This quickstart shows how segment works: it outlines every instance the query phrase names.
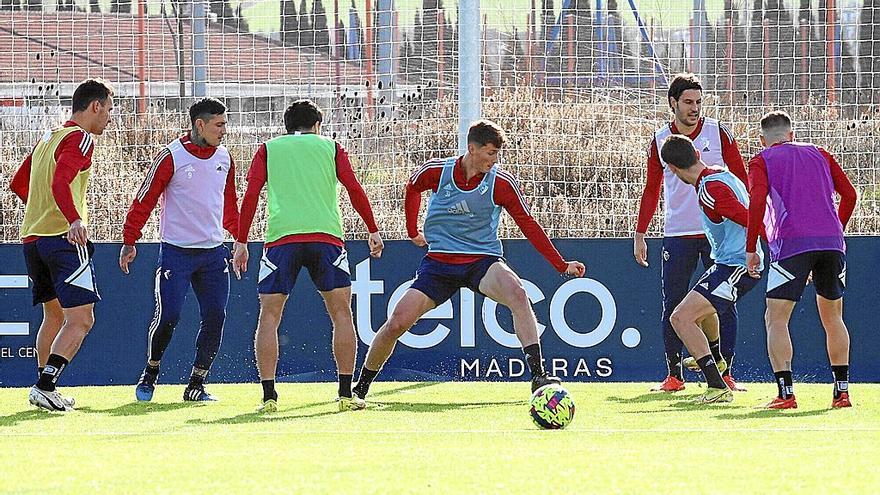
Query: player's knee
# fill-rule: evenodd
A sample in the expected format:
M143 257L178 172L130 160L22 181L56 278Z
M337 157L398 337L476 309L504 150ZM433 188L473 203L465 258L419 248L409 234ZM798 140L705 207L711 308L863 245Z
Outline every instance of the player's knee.
M212 352L216 353L216 348L219 347L222 337L222 327L212 327L210 328L203 328L200 332L197 342L197 347L203 347L210 350Z
M769 332L779 331L787 326L787 320L779 315L770 308L765 309L765 322L768 333Z
M259 316L260 320L265 321L276 321L280 320L283 310L283 306L269 305L265 305L261 307Z
M174 314L160 314L158 322L157 327L163 329L173 330L176 326L179 321L180 317L179 312Z
M68 330L76 333L83 337L87 335L93 326L95 321L93 313L82 313L67 318L65 324Z
M202 315L202 323L204 327L209 328L222 328L226 317L226 312L222 309L218 309L220 310L206 312L206 313Z
M95 320L94 314L92 312L88 312L81 316L81 323L82 327L86 329L86 331L90 330L94 326Z
M689 317L686 312L679 309L675 309L672 313L669 318L674 330L678 333L680 329L684 325L688 323Z
M412 327L413 323L397 314L392 314L391 318L386 322L384 330L393 337L398 338L408 331Z
M766 328L768 335L776 335L788 332L788 327L787 322L776 320L772 320L768 319L766 322Z
M46 313L43 319L43 323L46 327L56 329L56 330L62 326L65 320L63 313L60 312L56 313Z
M344 327L349 326L353 326L353 319L350 307L346 307L342 308L338 308L328 312L329 315L334 328Z
M45 321L55 322L59 321L63 322L65 317L64 311L56 299L47 303L43 303L43 317Z
M680 325L682 320L681 315L678 311L674 311L669 317L670 323L672 324L673 328L677 330Z
M531 310L531 305L527 293L522 285L518 284L514 285L511 285L508 290L508 303L511 311L527 310Z
M823 327L826 333L834 336L841 335L848 335L848 330L844 321L841 315L826 315L824 316L820 314L820 319Z

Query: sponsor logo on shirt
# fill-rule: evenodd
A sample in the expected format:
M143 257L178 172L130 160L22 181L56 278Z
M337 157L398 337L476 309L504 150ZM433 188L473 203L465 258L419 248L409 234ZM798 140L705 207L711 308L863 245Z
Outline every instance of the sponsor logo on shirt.
M472 218L474 215L469 208L466 201L462 200L451 207L447 209L448 213L455 215L467 215Z

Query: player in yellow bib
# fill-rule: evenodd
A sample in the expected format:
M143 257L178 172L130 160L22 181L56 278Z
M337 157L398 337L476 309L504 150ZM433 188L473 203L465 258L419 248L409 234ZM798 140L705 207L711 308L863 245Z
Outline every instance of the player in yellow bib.
M64 411L72 409L74 401L56 391L56 381L79 349L82 342L94 323L93 306L99 299L92 261L94 248L88 237L88 209L86 194L90 174L93 143L92 135L101 135L108 124L113 104L113 91L107 82L97 79L89 79L80 84L74 92L72 100L72 116L63 126L46 132L23 163L10 183L10 187L26 204L21 234L28 273L33 285L33 305L42 304L44 316L36 340L40 378L29 393L29 400L33 405L47 410Z

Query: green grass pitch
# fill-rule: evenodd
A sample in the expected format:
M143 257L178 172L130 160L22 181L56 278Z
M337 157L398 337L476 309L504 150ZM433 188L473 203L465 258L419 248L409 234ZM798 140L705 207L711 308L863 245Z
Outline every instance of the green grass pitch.
M208 388L222 399L220 403L181 403L182 385L159 385L153 403L134 403L133 386L65 388L77 401L77 411L65 414L38 411L27 404L27 389L0 388L0 493L145 493L156 494L201 493L531 493L875 493L880 481L876 464L880 456L880 385L853 384L853 409L830 410L830 385L795 384L800 408L792 411L765 411L753 409L776 392L773 384L749 384L749 392L737 393L734 404L695 407L686 401L702 390L695 384L675 395L648 393L649 384L567 384L578 406L573 424L564 431L540 431L532 424L527 411L528 383L410 383L376 382L366 411L337 413L334 384L280 384L279 413L265 417L253 412L261 393L259 384L213 385Z

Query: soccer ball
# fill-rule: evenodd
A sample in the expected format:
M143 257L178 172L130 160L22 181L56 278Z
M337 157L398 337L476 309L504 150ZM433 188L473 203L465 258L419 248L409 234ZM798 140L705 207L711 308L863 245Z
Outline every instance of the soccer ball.
M575 405L570 393L558 384L550 384L541 387L535 391L530 400L530 414L533 421L537 426L543 429L563 429L572 422L575 412Z

